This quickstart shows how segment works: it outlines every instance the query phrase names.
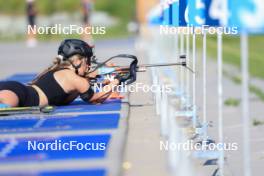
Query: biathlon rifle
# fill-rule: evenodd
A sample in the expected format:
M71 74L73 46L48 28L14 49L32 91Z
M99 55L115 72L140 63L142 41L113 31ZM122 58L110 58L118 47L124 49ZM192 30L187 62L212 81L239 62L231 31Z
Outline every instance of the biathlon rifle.
M0 110L0 116L13 115L30 114L50 113L52 113L55 109L55 107L51 106L40 107L38 106L35 106L31 107L18 107L2 108Z
M172 63L168 63L150 64L146 64L138 65L138 60L136 56L127 54L121 54L112 57L103 62L98 62L96 58L92 58L92 63L95 64L87 74L89 74L95 71L101 67L110 67L106 64L110 61L116 58L126 58L131 60L131 62L129 66L109 66L113 68L117 68L113 71L103 74L99 75L102 76L112 74L129 74L129 78L126 82L125 84L130 84L136 81L136 72L144 72L148 69L147 68L155 67L159 67L178 66L182 66L184 67L193 73L193 70L187 66L186 59L186 55L181 55L180 58L180 62Z

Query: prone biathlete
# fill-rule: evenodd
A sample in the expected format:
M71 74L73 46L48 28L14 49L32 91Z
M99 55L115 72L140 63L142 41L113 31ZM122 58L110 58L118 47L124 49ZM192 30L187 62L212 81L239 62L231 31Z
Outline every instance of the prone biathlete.
M90 84L88 79L85 76L91 66L91 59L93 56L93 48L83 41L76 39L66 39L59 45L58 54L52 66L40 73L31 83L27 85L14 81L10 81L0 82L0 108L15 107L25 107L38 106L43 107L48 105L55 106L66 105L71 103L79 96L83 101L91 103L100 103L106 100L110 96L114 89L114 87L126 81L126 77L118 75L113 80L108 83L109 89L104 89L99 92L95 93Z

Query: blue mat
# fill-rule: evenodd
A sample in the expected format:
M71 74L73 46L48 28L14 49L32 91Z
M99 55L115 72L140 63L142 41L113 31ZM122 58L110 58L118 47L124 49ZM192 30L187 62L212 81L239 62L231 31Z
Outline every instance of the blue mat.
M61 160L84 159L104 158L106 153L107 148L110 138L110 134L106 134L102 135L97 135L75 136L63 136L56 138L47 137L35 138L16 138L17 143L4 157L0 157L0 162L21 162L38 161ZM8 140L3 143L9 142Z
M10 76L5 79L5 81L17 81L22 83L26 83L30 82L34 79L37 74L33 73L30 73L26 74L15 74Z
M43 172L38 175L42 176L104 176L106 175L106 171L102 169L97 169L99 170L87 170L69 171L53 172Z
M57 113L74 112L91 112L108 111L120 111L121 109L121 103L107 103L95 105L88 105L84 103L85 104L80 104L80 102L77 102L70 105L64 106L60 106L56 107L55 111L53 112ZM79 105L77 104L79 103Z
M40 164L44 161L55 161L57 162L71 160L73 163L75 159L96 159L104 159L106 155L107 150L111 136L110 134L97 134L95 135L84 135L52 137L38 137L34 138L30 137L22 138L17 138L15 143L10 139L0 139L0 153L5 153L5 155L0 158L0 163L4 164L16 162L20 163L25 162L36 162ZM114 129L118 128L119 121L120 117L120 113L101 114L78 115L78 112L91 112L114 111L121 111L121 100L108 100L102 104L96 105L84 103L79 97L70 105L57 107L52 115L48 117L44 116L41 117L38 115L29 118L26 114L18 118L20 119L10 119L0 120L0 133L40 132L45 132L65 130L97 130ZM15 173L16 171L9 172L6 176L11 175L31 176L35 175L44 176L103 176L107 175L107 171L103 168L95 168L89 169L74 169L66 171L62 169L54 171L53 170L30 172L27 171L23 172ZM7 80L18 81L22 83L28 83L37 75L32 73L33 74L15 74L5 79ZM61 149L63 145L69 147L70 143L74 144L72 150ZM56 113L75 113L75 115L56 116ZM77 149L77 147L84 147L85 145L89 149ZM35 150L32 149L35 147L40 147ZM57 146L57 150L53 149Z
M1 142L1 139L0 141L0 151L9 143L7 142Z
M11 120L0 120L0 131L5 129L9 129L26 128L31 128L40 120L38 119L13 119Z
M14 74L6 78L7 80L11 79L15 79L20 80L18 79L23 79L28 78L26 79L31 79L36 78L34 77L38 74L36 73L17 73L19 74Z
M75 99L75 101L74 101L69 105L93 105L95 104L90 104L81 100L82 99L79 98ZM108 99L102 104L110 104L117 103L121 103L123 102L119 99ZM101 105L100 103L99 105Z
M0 120L0 133L5 133L28 132L35 132L48 131L71 130L87 130L110 129L114 129L118 127L118 124L120 116L119 114L94 114L92 115L82 115L65 117L57 116L50 116L45 119L43 116L40 120L38 117L29 119L14 119ZM44 119L44 121L40 124L36 126L35 125L40 122L39 121Z
M105 176L106 174L106 170L102 169L93 169L89 170L78 170L60 171L44 171L37 173L39 172L21 172L17 173L13 172L6 173L4 174L0 173L0 175L11 176Z

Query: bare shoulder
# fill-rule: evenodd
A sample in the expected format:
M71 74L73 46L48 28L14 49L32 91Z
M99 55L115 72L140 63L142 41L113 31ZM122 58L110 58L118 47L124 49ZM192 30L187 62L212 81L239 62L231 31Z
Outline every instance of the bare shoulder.
M62 70L63 72L64 79L68 80L66 81L68 82L79 92L84 92L89 87L89 83L88 80L74 73L73 71L69 70Z
M73 71L68 69L66 69L58 71L58 73L62 74L65 78L71 78L77 76Z

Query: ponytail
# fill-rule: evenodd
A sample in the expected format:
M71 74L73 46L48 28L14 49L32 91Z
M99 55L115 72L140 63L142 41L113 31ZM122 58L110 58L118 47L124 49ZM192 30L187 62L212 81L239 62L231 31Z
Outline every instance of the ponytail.
M75 55L73 56L65 61L64 62L60 56L55 57L54 61L53 59L53 64L49 67L39 74L29 83L27 84L31 85L35 84L42 76L51 71L55 72L59 70L67 67L71 65L71 63L75 56L79 59L82 59L83 57L79 55Z
M68 63L66 66L66 63L62 64L63 63L60 57L58 56L53 60L53 64L43 71L36 76L29 84L30 85L32 85L36 83L42 76L51 71L56 71L60 69L60 68L64 68L62 66L63 64L64 67L69 65Z

